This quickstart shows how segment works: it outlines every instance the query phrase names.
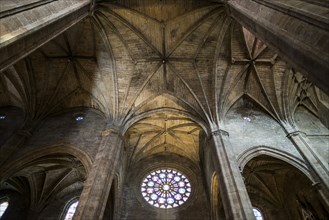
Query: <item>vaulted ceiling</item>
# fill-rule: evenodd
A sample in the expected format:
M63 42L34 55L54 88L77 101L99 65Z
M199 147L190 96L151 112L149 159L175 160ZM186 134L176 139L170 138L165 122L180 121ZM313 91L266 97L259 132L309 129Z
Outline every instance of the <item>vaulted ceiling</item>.
M0 184L1 191L9 195L16 192L24 198L21 202L32 211L24 214L32 218L36 218L33 214L39 213L49 206L53 205L55 200L60 200L69 196L69 198L77 196L81 193L86 176L86 170L78 159L68 154L52 154L32 160L25 164L23 163L19 166L15 167L17 172L4 182Z
M0 106L14 105L23 109L30 120L39 120L50 114L69 108L83 106L100 109L113 124L121 125L137 116L144 119L130 129L132 140L139 142L133 144L137 158L143 154L136 152L149 149L149 141L157 139L153 146L176 143L177 150L184 155L184 146L194 139L198 125L191 125L191 117L206 124L221 123L225 118L226 113L241 99L251 101L278 122L294 122L293 115L297 108L301 105L316 116L320 107L329 102L329 98L299 74L295 72L268 47L226 14L224 4L211 1L137 0L123 0L121 1L97 1L95 13L71 28L30 55L6 70L0 76ZM160 109L163 113L145 117L140 116ZM197 156L193 153L188 156L194 160ZM191 147L193 152L198 152L198 147ZM174 110L177 114L169 113L164 110ZM146 123L149 127L141 128ZM185 132L185 138L180 136Z
M274 212L277 218L280 218L280 215L287 214L290 216L297 216L291 218L297 218L299 215L298 211L300 207L310 206L307 208L320 215L315 218L320 219L327 215L327 211L318 204L319 199L316 194L311 192L315 190L307 177L297 169L291 165L281 160L268 156L263 155L254 158L249 161L244 168L243 173L246 186L251 199L252 204L256 207L262 207L262 212L267 213ZM297 208L284 209L288 206Z
M126 134L128 142L128 153L129 161L137 162L147 156L156 153L162 152L178 154L183 157L186 157L198 163L199 159L199 135L202 128L189 118L174 113L164 112L162 113L158 113L137 122L130 128Z
M95 13L74 26L0 74L0 107L9 106L16 106L24 110L28 122L41 120L51 114L73 107L89 107L101 110L110 122L120 125L134 121L126 133L127 141L127 155L130 161L137 162L152 154L164 152L177 154L199 163L199 140L202 124L222 123L228 111L241 100L252 102L276 121L294 123L294 114L297 108L302 107L316 116L323 107L329 109L329 98L306 79L295 71L262 42L226 14L224 4L219 2L191 0L119 0L117 1L97 1ZM66 193L80 191L86 174L80 163L68 155L52 155L33 161L9 179L0 188L19 192L31 200L28 203L36 209L41 210L54 199L61 197ZM283 164L274 160L260 158L249 163L245 170L246 178L250 190L257 185L269 202L280 205L283 196L276 192L279 188L273 181L269 186L264 183L266 178L274 178L272 173L284 175L290 170ZM279 177L278 181L282 186L287 183Z

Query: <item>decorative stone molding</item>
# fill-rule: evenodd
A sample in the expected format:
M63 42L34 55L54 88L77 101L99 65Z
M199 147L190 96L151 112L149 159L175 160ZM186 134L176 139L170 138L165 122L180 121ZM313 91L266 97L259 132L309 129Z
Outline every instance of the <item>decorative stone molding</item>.
M306 135L306 133L298 130L298 131L289 132L286 136L287 137L290 139L293 137L301 134L302 135Z
M226 131L221 129L217 129L219 130L212 131L210 136L215 136L222 135L229 136L229 132Z
M238 165L242 172L243 172L245 166L249 161L258 156L264 155L275 158L284 162L292 166L304 174L310 181L314 182L314 178L312 177L308 168L305 162L305 161L302 160L294 156L289 153L272 147L264 146L256 146L245 151L237 157Z
M313 187L318 190L320 190L322 186L322 183L320 182L314 182L312 183L312 187Z
M140 161L133 166L137 168L135 173L130 173L127 178L132 180L134 186L133 190L136 197L141 206L150 208L156 210L161 213L171 213L169 214L175 213L175 209L161 209L152 206L147 203L143 197L141 191L141 185L145 177L151 172L160 169L165 169L169 168L174 169L183 173L187 177L190 182L192 186L192 190L191 194L189 198L185 203L180 206L180 208L185 208L191 205L196 199L200 192L199 186L201 181L196 174L198 171L198 169L192 161L186 158L179 158L182 160L178 160L178 156L171 154L163 155L160 154L156 155L156 159L148 158L144 160Z
M92 167L92 160L88 154L73 145L72 145L61 143L55 145L45 146L39 149L28 152L13 160L1 167L0 168L0 182L8 178L12 175L19 171L23 167L30 162L42 157L45 156L53 154L60 154L65 153L69 154L73 156L79 161L81 162L85 169L87 174L89 173ZM21 164L18 166L14 164L16 164Z

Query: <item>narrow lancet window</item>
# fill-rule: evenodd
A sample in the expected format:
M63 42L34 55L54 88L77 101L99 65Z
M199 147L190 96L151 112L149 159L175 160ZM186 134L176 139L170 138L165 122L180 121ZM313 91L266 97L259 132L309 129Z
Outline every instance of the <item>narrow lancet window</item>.
M264 220L263 216L260 210L256 208L253 208L254 215L256 219L257 220Z
M78 203L77 199L76 201L75 199L74 202L68 205L70 206L66 209L66 213L64 219L65 220L72 220L76 210Z
M3 201L5 202L1 202L0 205L0 219L2 217L6 210L9 205L8 201Z

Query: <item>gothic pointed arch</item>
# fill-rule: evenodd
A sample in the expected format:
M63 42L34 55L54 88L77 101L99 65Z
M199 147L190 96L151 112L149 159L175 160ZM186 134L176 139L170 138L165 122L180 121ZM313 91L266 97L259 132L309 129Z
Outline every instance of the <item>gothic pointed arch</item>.
M247 163L254 158L261 155L266 155L283 161L289 164L297 169L310 179L312 181L314 181L305 163L302 159L281 150L277 149L273 147L265 146L255 146L245 151L237 157L237 159L240 169L243 170Z
M312 183L308 177L295 167L284 161L271 156L263 155L259 155L251 159L244 167L243 174L252 205L262 210L264 215L270 215L274 218L281 219L291 217L298 219L305 213L311 213L318 219L325 219L324 216L328 215L328 208L317 189L316 184ZM293 182L296 184L291 184Z
M89 155L75 147L71 145L66 144L62 144L58 145L59 144L51 146L46 146L40 149L34 150L36 151L31 151L22 155L11 162L2 167L1 172L0 180L2 180L2 181L20 170L29 164L31 164L35 163L34 161L38 160L38 159L48 155L55 154L68 154L78 159L83 165L84 169L88 172L90 169L92 165L92 161ZM13 164L21 164L18 166ZM17 162L20 161L19 163Z
M24 209L22 213L32 219L38 216L42 218L47 218L48 212L59 217L62 213L62 203L79 196L83 188L83 185L91 165L91 161L85 152L68 145L58 145L56 146L50 146L24 154L19 158L8 165L7 169L2 171L1 179L2 183L0 189L1 194L8 194L9 198L13 198L13 204L18 209Z

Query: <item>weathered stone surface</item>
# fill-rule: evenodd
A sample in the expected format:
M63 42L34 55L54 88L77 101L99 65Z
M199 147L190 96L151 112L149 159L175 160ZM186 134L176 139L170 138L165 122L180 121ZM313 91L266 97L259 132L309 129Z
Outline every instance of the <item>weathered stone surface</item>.
M35 50L67 29L78 22L83 18L88 15L90 0L61 0L59 1L48 1L48 4L37 5L35 7L20 11L8 13L6 15L6 11L12 9L11 3L4 2L4 7L2 7L0 12L2 16L0 24L0 33L1 31L0 40L0 72L6 68ZM15 6L20 7L21 3Z
M329 34L328 3L320 3L306 2L298 0L290 1L274 1L230 0L228 3L231 16L270 46L283 58L289 62L293 66L313 81L323 90L328 94L329 92L329 80L328 76L329 68Z
M4 69L0 74L0 116L5 115L0 121L0 203L6 195L10 200L10 206L3 219L63 219L71 200L79 198L79 204L75 219L161 219L165 220L242 219L254 219L251 206L257 206L268 219L286 219L306 215L319 219L328 215L328 166L327 155L329 147L328 128L329 97L317 87L317 80L327 77L320 71L325 71L328 41L327 36L327 3L319 0L305 1L233 0L229 1L121 0L117 1L57 0L2 1L0 12L1 22L1 64ZM187 202L171 210L161 209L149 205L143 198L140 190L141 182L148 171L163 167L171 167L181 170L191 180L193 191ZM303 57L320 63L316 68L308 62L299 63ZM308 79L297 71L310 68Z

